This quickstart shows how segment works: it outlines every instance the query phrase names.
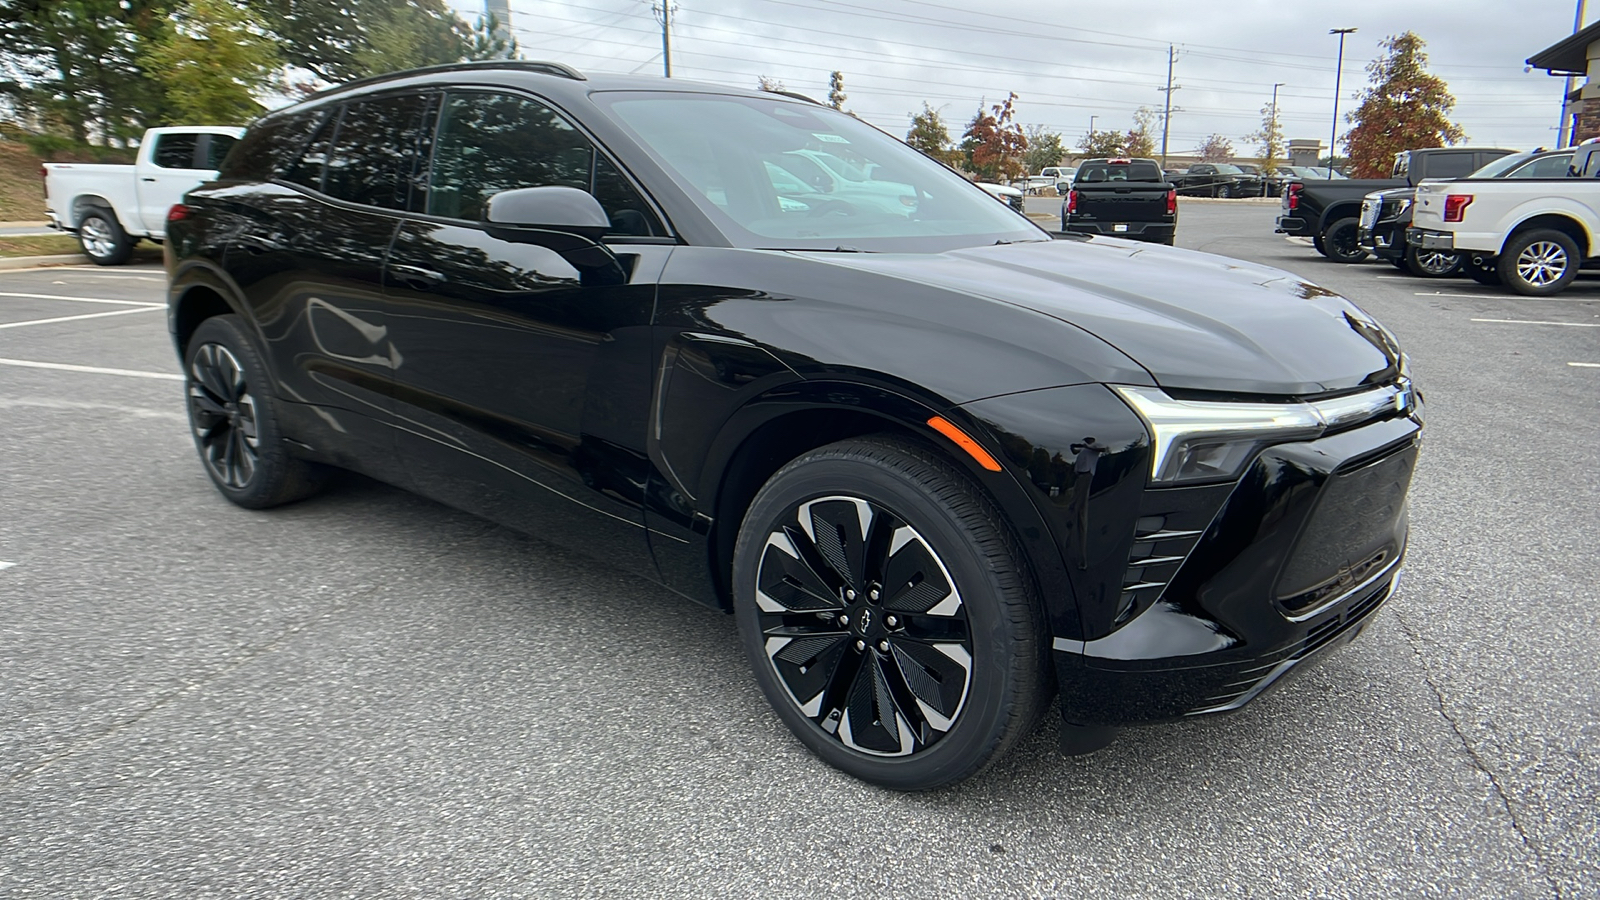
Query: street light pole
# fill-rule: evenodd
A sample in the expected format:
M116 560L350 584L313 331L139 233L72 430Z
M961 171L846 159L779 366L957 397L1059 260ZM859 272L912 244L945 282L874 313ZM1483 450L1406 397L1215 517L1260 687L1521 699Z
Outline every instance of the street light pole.
M1277 146L1278 126L1277 121L1277 98L1278 88L1287 84L1285 83L1274 83L1271 106L1268 147L1269 154L1275 158L1262 161L1276 165L1278 161L1275 157Z
M1095 120L1099 117L1096 115L1091 115L1090 118L1090 127L1089 129L1090 137L1092 140L1095 133Z
M1342 70L1342 56L1346 34L1357 32L1357 28L1344 28L1342 29L1330 29L1329 34L1339 34L1339 42L1338 61L1336 65L1336 87L1334 101L1332 129L1330 136L1329 164L1327 171L1328 180L1332 180L1334 159L1336 155L1336 139L1338 124L1338 108Z

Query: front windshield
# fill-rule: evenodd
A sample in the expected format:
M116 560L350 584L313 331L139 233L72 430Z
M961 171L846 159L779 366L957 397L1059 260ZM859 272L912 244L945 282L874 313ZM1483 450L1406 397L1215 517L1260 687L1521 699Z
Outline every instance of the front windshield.
M1243 174L1243 171L1237 167L1230 164L1216 164L1215 168L1218 173L1225 174Z
M1471 178L1496 178L1518 165L1533 157L1534 153L1522 153L1505 156L1496 159L1466 177Z
M1042 230L971 183L895 139L854 118L826 108L779 98L660 92L597 93L596 100L622 124L736 245L774 249L838 249L925 252L1021 240L1050 240Z

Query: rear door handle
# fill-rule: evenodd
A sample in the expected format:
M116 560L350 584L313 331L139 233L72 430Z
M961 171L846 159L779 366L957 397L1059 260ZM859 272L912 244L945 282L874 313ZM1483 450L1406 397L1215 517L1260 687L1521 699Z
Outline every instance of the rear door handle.
M142 180L146 182L155 182L158 180L154 177L144 177Z
M414 289L425 290L438 286L446 281L446 276L442 273L421 267L402 264L390 265L390 270L396 281Z

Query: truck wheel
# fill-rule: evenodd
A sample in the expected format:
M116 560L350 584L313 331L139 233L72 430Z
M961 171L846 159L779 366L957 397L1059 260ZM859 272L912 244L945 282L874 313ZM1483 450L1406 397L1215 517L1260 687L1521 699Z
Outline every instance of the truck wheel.
M1325 257L1329 255L1323 238L1320 234L1312 236L1312 245L1317 252Z
M1455 275L1463 268L1462 254L1435 250L1423 249L1416 247L1408 247L1404 258L1405 268L1415 276L1430 278L1440 278Z
M113 213L100 208L94 208L87 211L78 223L78 236L81 248L91 261L102 266L120 265L127 261L133 249L134 240L128 236Z
M1577 244L1567 234L1553 230L1533 230L1514 236L1499 256L1497 266L1500 277L1506 287L1519 294L1530 296L1542 296L1555 294L1563 290L1575 279L1581 259Z
M1323 242L1326 256L1337 262L1352 263L1364 260L1368 255L1358 242L1359 221L1354 217L1348 217L1333 222L1323 233Z
M1217 188L1216 196L1221 199L1228 199L1232 197L1232 189L1230 185L1222 185Z

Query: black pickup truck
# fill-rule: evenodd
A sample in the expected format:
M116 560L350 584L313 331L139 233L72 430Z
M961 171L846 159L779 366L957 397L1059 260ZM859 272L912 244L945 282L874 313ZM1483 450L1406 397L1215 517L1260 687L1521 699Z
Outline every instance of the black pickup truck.
M1362 202L1358 240L1363 249L1403 270L1422 277L1444 277L1460 272L1463 260L1461 254L1443 250L1423 248L1407 244L1406 231L1412 220L1412 211L1416 188L1404 187L1369 193ZM1569 150L1541 151L1508 155L1492 161L1468 176L1474 178L1566 178L1573 153Z
M1155 160L1134 158L1089 159L1081 163L1062 205L1062 232L1110 236L1173 245L1177 220L1177 195L1173 185L1167 181Z
M1282 196L1282 212L1277 221L1276 233L1312 238L1316 251L1335 261L1354 262L1365 258L1367 253L1359 243L1359 218L1364 195L1394 188L1414 188L1418 182L1428 178L1457 178L1471 173L1494 160L1518 151L1504 149L1451 147L1411 150L1396 154L1391 179L1294 180L1285 186Z

